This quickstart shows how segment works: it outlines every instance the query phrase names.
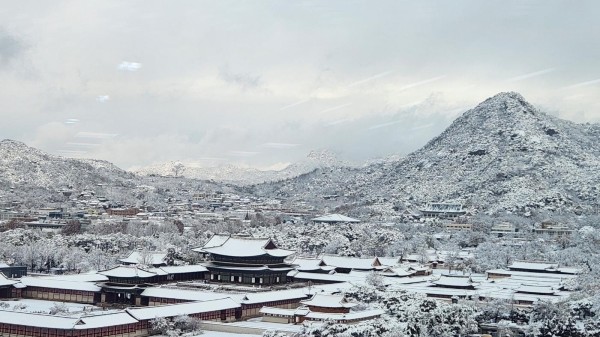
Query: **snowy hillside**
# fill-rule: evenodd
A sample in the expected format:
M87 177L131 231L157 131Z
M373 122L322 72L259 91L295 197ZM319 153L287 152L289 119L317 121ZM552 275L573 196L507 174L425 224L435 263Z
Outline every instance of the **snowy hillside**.
M181 174L188 178L206 180L212 180L219 182L233 183L239 185L246 185L277 181L292 178L312 171L319 168L338 166L350 166L350 164L342 161L337 158L335 154L327 150L320 150L318 151L311 151L303 160L289 165L282 170L260 170L255 168L232 165L231 164L211 167L198 167L182 162L185 167L185 171ZM154 175L167 176L174 174L173 168L175 162L157 164L132 170L132 172L142 175Z
M597 192L600 188L600 125L577 124L550 116L536 109L517 93L510 92L499 94L486 100L454 121L444 132L423 147L397 162L380 163L358 169L338 168L328 168L277 184L255 186L256 192L307 199L334 193L344 194L346 202L362 199L384 199L389 205L396 204L418 206L429 202L454 200L462 202L470 208L489 212L508 211L524 214L537 210L584 213L596 212Z
M151 201L155 207L163 204L166 198L180 198L179 190L196 190L209 191L230 189L220 184L183 178L144 177L125 171L106 161L86 159L74 159L50 155L15 140L2 140L0 144L0 196L8 195L15 200L25 201L30 206L48 205L46 203L64 200L61 191L65 189L77 192L92 191L111 200L135 205L140 204L144 201Z
M459 117L444 132L420 149L403 158L397 157L374 161L362 167L352 167L340 161L327 151L312 152L306 159L279 171L240 170L234 167L197 171L192 167L186 167L183 177L209 179L220 182L234 182L238 185L259 184L243 188L244 192L266 196L305 201L317 206L327 206L331 209L342 207L341 212L356 211L368 206L371 216L392 215L404 208L415 209L429 202L448 201L460 201L472 210L493 213L507 211L523 215L541 211L565 214L598 212L597 192L600 188L600 126L595 124L578 124L556 118L539 111L516 93L502 93L488 99ZM173 178L143 177L122 170L105 161L81 160L52 156L15 141L5 140L0 143L0 191L17 190L57 191L68 186L81 190L101 185L115 187L133 195L135 191L131 188L139 185L170 186L175 182ZM221 188L222 184L178 178L179 184L201 185L209 189ZM156 171L158 175L173 174L165 165L163 171Z
M59 189L68 186L83 188L100 184L117 184L126 185L136 176L124 171L109 162L88 159L84 160L72 159L50 155L17 141L3 139L0 143L0 186L4 189L12 187L16 188L26 186L34 188Z

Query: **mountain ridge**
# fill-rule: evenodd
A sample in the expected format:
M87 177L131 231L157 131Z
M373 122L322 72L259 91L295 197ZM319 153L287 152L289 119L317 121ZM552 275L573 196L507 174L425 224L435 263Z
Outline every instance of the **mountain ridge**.
M321 167L346 166L351 166L351 164L339 159L336 154L326 149L310 151L303 160L291 163L281 170L261 170L256 168L239 166L233 164L229 164L217 166L197 167L181 162L186 168L182 175L186 177L194 179L209 180L226 183L231 183L243 186L252 184L267 183L292 178L309 172ZM168 162L148 166L132 170L133 173L144 175L157 175L168 176L173 174L173 167L177 162Z
M246 186L239 191L267 197L307 202L330 209L352 210L357 209L367 212L367 216L396 216L399 210L419 208L430 202L457 201L463 203L470 211L497 214L509 213L528 216L536 212L555 212L567 214L591 214L599 209L598 193L600 189L600 124L578 124L551 116L537 109L516 92L506 92L488 98L453 121L451 125L421 148L404 157L377 161L358 167L340 165L335 161L327 162L327 153L314 153L310 156L328 163L310 168L296 176ZM133 200L142 192L136 191L136 186L141 184L158 185L166 192L173 183L172 178L142 177L122 170L107 161L71 159L50 155L14 140L1 140L0 145L0 191L17 190L53 195L66 186L82 189L102 185L117 187ZM179 178L182 186L187 183L222 188L228 185Z
M111 203L134 205L140 205L150 200L153 206L163 207L169 198L174 199L178 197L177 190L230 190L229 187L204 181L179 178L175 181L171 178L149 177L143 177L121 169L108 161L91 159L77 159L51 155L19 141L5 139L0 142L0 199L4 196L6 200L14 200L22 203L29 207L48 206L54 204L61 205L66 200L63 191L79 192L88 191L95 192L97 196L108 197Z
M255 186L257 193L269 193L296 198L304 198L310 195L340 194L346 197L337 203L355 203L363 198L381 205L372 208L373 213L395 214L390 207L411 208L422 206L427 203L453 200L462 202L474 211L497 213L507 212L528 215L533 211L562 212L590 212L597 207L596 191L600 190L600 159L600 127L596 124L578 124L553 117L538 110L516 92L505 92L486 99L474 108L465 112L440 134L425 145L397 162L389 164L378 164L364 168L343 171L325 170L277 184Z

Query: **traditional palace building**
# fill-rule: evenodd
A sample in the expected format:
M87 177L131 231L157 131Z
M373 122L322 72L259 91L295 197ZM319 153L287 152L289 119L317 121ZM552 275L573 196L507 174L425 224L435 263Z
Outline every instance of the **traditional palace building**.
M287 283L287 273L294 269L291 264L284 262L285 258L292 255L294 251L279 249L270 238L255 238L248 236L215 235L202 247L193 250L200 253L209 261L205 265L210 272L209 280L213 282L221 282L245 284L267 285Z

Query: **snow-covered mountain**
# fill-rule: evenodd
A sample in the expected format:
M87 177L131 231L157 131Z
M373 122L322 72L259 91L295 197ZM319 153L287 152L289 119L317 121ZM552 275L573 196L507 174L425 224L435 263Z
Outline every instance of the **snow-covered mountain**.
M0 145L0 186L4 190L8 188L20 188L24 187L50 189L59 189L68 186L83 188L100 184L119 184L124 185L129 184L135 175L125 171L106 161L85 159L73 159L50 155L39 150L28 146L24 143L12 140L1 140Z
M140 204L145 200L156 206L162 205L166 198L176 198L180 197L178 190L200 190L204 191L229 190L226 186L209 182L182 178L143 177L121 169L106 161L86 159L74 159L51 155L14 140L2 140L0 144L0 199L21 201L31 206L47 206L52 202L64 201L63 191L79 192L90 191L107 198L112 202L120 202L130 204Z
M303 199L318 198L323 195L337 194L345 196L344 202L348 203L363 200L383 200L391 204L418 206L430 202L456 200L475 210L484 210L488 212L501 212L508 211L523 214L538 210L585 213L596 212L598 203L597 194L600 189L600 124L578 124L553 117L538 110L517 93L507 92L491 97L460 116L444 132L420 149L400 160L376 163L362 168L327 168L276 184L260 185L255 187L255 192Z
M207 180L245 185L277 181L291 178L308 173L318 168L323 168L337 166L350 166L350 163L338 159L336 155L330 151L326 150L313 150L303 160L293 163L281 170L260 170L255 168L238 166L230 164L210 167L198 167L182 161L181 163L186 168L181 175L189 178ZM167 176L174 175L174 167L178 162L168 162L135 169L131 171L141 175L152 175Z
M459 117L442 133L420 149L404 157L392 157L355 168L339 161L327 151L312 152L307 158L280 171L247 170L244 174L234 167L228 170L222 167L212 177L205 171L195 176L193 167L188 167L184 173L185 178L199 178L240 184L262 183L243 188L243 191L260 195L312 202L316 205L331 203L330 207L345 206L346 210L364 206L380 213L403 207L415 208L430 202L458 200L474 211L499 212L507 211L524 214L541 210L566 214L573 213L595 213L600 209L597 197L600 186L600 124L578 124L553 117L536 109L517 93L502 93L488 99ZM80 190L100 185L109 186L114 193L129 193L134 199L136 185L165 186L164 190L175 183L172 178L144 177L124 171L105 161L71 159L49 155L15 141L5 140L0 143L0 191L30 191L32 196L43 191L54 193L67 185ZM179 178L184 185L222 188L223 185ZM173 174L168 170L157 175ZM323 199L333 195L340 197Z

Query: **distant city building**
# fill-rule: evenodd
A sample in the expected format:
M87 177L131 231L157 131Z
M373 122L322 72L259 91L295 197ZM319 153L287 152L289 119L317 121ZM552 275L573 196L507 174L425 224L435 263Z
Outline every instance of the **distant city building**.
M494 225L491 229L490 235L491 234L500 237L502 237L508 235L513 235L518 232L518 230L513 224L509 223L502 223Z
M534 228L533 231L536 234L540 235L559 236L564 236L562 235L570 236L574 231L567 226L557 224L551 221L546 220L542 222L539 228Z
M424 218L456 218L466 214L462 204L454 203L430 203L424 208L420 210Z
M325 215L315 218L312 219L313 222L318 223L327 223L331 224L338 223L358 223L362 222L360 220L349 217L339 214L328 214L330 215Z
M4 211L0 211L0 221L15 219L20 220L25 220L30 218L27 214L20 212L8 210L2 210Z
M134 216L143 211L138 208L109 208L105 211L108 215L119 216Z
M57 232L61 230L62 230L62 228L66 226L66 222L52 221L32 221L28 222L24 222L23 224L29 229L38 229L44 231L53 232Z
M445 225L446 230L451 231L472 231L473 224L454 223L450 223Z

